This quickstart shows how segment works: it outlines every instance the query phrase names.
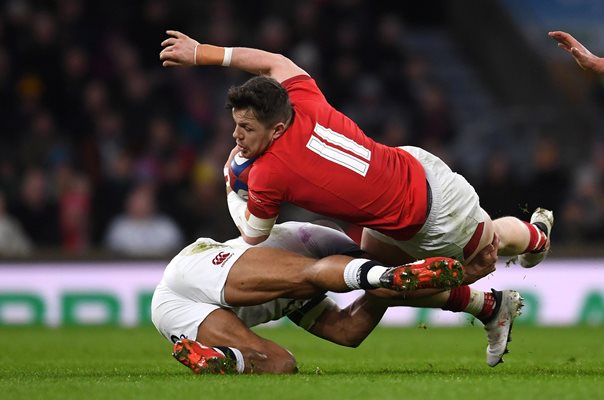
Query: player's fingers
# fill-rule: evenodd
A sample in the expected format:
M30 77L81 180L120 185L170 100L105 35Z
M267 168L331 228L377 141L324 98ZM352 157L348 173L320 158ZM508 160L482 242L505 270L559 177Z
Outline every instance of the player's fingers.
M494 265L497 259L497 251L496 247L492 244L491 244L487 246L487 252L485 257L486 263Z
M571 53L572 53L571 50L572 48L568 45L562 42L560 42L559 44L558 42L558 47L562 48L562 49Z
M168 59L169 58L169 54L163 51L159 53L159 59L163 61L164 60Z
M172 37L171 38L165 39L161 44L162 47L164 47L175 44L177 41L177 39Z
M174 51L173 47L169 47L167 48L166 48L160 52L160 60L164 60L173 56L174 52Z
M187 36L178 31L172 30L167 30L166 33L167 34L176 38L182 38Z
M559 31L553 31L548 33L549 36L556 40L562 41L567 40L574 39L571 35L565 32Z
M177 62L170 60L164 60L162 64L163 67L168 67L181 66L181 64Z

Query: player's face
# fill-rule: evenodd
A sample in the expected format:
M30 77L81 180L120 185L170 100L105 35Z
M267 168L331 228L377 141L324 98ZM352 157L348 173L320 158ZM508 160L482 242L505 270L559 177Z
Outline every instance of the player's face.
M257 120L253 112L248 109L237 110L233 109L232 114L234 121L236 125L233 133L233 137L243 157L248 158L253 158L258 156L266 151L276 137L277 130L273 128L269 128Z

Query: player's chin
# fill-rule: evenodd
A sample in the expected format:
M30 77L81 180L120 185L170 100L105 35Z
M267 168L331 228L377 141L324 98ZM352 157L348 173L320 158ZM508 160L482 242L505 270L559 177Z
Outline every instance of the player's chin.
M251 153L249 149L241 146L239 145L237 145L237 148L239 152L240 156L244 157L249 159L250 157L249 158L250 153Z
M256 152L248 148L242 148L241 152L240 150L240 155L245 158L248 159L253 159L260 155Z

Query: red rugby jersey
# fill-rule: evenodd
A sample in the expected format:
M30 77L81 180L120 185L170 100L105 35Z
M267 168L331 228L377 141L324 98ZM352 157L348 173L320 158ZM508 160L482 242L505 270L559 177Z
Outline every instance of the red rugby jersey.
M330 105L311 77L300 75L286 80L282 84L289 94L295 114L292 123L285 133L273 143L265 153L254 162L248 178L249 198L247 206L251 214L264 219L276 217L279 212L280 204L285 201L314 212L377 230L398 240L407 240L419 230L425 221L427 209L427 191L425 174L422 166L415 158L402 149L385 146L367 137L355 123Z

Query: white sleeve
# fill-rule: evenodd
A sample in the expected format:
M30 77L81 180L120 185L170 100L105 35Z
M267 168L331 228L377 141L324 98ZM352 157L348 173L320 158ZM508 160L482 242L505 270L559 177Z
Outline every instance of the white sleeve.
M327 227L310 223L306 223L302 229L306 230L309 235L309 239L306 243L308 249L315 258L322 258L331 255L343 254L356 256L360 255L361 250L358 244L342 231Z

